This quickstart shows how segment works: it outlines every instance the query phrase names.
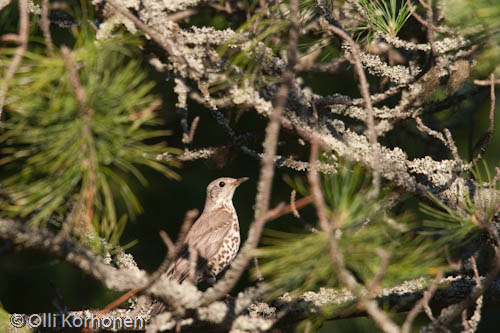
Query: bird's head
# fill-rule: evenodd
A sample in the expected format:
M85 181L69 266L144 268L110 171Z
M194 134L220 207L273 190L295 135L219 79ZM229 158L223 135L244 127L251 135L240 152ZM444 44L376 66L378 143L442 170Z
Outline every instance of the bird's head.
M232 198L236 188L242 183L249 179L246 177L236 179L228 177L224 177L213 180L207 187L207 190L205 206L205 210L208 210L232 204Z

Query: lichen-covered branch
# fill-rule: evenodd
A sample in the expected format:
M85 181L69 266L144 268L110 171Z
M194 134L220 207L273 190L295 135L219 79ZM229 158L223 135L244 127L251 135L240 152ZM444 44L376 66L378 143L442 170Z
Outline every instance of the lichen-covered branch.
M128 309L114 309L106 315L121 318L132 314L145 317L150 332L175 328L179 323L183 330L215 328L243 332L260 332L273 327L279 332L286 332L286 327L292 322L296 323L320 311L321 307L335 304L341 308L350 306L357 298L348 290L322 289L318 292L307 292L297 297L286 295L268 303L263 302L258 298L265 290L265 286L251 287L240 293L230 302L213 302L203 307L200 301L204 295L192 285L187 283L180 285L167 280L162 280L148 290L148 295L160 298L170 304L174 304L173 299L182 307L195 310L185 317L178 317L178 312L168 310L150 321L149 314L150 305L139 312L137 307L145 303L130 302ZM30 229L20 222L1 218L0 223L0 240L10 240L15 251L36 250L66 261L85 273L93 277L110 290L125 291L145 285L148 280L148 274L137 267L131 255L122 253L118 259L121 268L114 267L109 259L105 259L69 239L58 240L51 232ZM380 306L395 312L407 312L421 299L431 282L424 279L417 279L391 288L381 289L374 298ZM467 297L476 284L474 277L457 276L442 278L428 304L437 311ZM483 306L500 306L500 280L496 279L484 291ZM328 319L338 319L365 315L364 311L358 309L353 312L338 311L330 314ZM76 316L98 315L100 311L91 309L69 313ZM278 318L276 314L286 307L287 311L283 318Z

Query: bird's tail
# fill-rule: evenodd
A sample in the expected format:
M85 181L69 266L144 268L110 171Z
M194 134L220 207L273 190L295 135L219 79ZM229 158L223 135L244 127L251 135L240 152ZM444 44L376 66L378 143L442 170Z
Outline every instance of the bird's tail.
M188 259L181 257L179 257L173 262L167 270L166 275L167 278L171 280L175 281L180 284L181 283L189 277L190 271L190 263Z
M175 281L180 284L190 277L191 263L189 259L189 253L181 253L169 266L162 278L166 278L170 280ZM215 277L211 273L206 259L202 257L198 257L195 275L193 283L197 284L203 280L211 284L215 283ZM151 318L165 311L166 306L163 302L159 301L153 305L151 312Z
M186 268L186 260L179 256L175 261L171 263L165 274L161 277L171 280L175 281L180 284L189 276L189 261ZM157 300L151 307L150 317L152 318L165 311L166 309L166 304L161 301Z

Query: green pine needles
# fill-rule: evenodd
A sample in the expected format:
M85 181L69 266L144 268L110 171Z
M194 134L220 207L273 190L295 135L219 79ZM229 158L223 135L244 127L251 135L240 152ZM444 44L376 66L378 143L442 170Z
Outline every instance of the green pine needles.
M327 216L331 219L335 219L335 235L344 256L346 266L362 283L369 285L381 269L382 257L388 255L389 261L381 284L386 286L395 284L405 280L422 276L429 276L442 261L431 249L431 243L416 232L415 224L407 213L391 216L387 191L376 198L369 198L371 180L366 171L358 165L343 163L335 175L323 176L322 181L323 192L328 208ZM337 287L339 283L329 252L328 238L324 232L300 233L289 233L267 230L263 241L264 246L257 251L262 259L261 271L277 295L287 291L297 294L309 290L317 290L321 287ZM293 185L298 191L307 194L304 186L298 179Z
M8 117L0 123L0 138L1 146L0 165L3 169L0 188L0 210L6 216L28 219L33 226L60 226L79 236L94 234L116 245L123 230L127 216L117 217L116 203L120 200L127 209L128 215L132 217L142 209L129 184L131 175L145 185L146 180L138 167L143 166L154 169L169 177L179 177L170 167L154 159L158 153L167 151L176 152L160 144L150 144L151 139L168 135L167 131L158 129L160 122L154 111L161 106L161 100L151 93L154 84L147 81L144 69L134 59L134 49L138 50L137 42L128 41L122 37L98 42L88 37L77 40L72 52L65 57L60 53L54 57L48 57L41 53L27 52L18 73L9 85L8 106ZM0 70L6 71L7 59L14 51L5 48L0 55ZM80 92L75 86L71 71L72 66L81 87ZM76 96L84 91L84 101Z
M434 246L438 248L446 247L452 251L465 246L474 241L484 233L488 233L487 225L493 223L495 217L500 211L500 192L498 180L494 184L485 161L483 164L486 173L486 182L477 166L472 172L474 178L478 185L472 195L466 195L456 207L451 207L434 196L429 194L432 205L426 204L421 204L421 210L429 217L424 222L425 232L434 238Z
M396 36L404 25L405 23L411 15L411 10L406 1L403 1L399 8L398 8L396 0L384 1L386 0L360 0L359 3L366 15L365 25L357 28L356 30L365 30L369 32L369 36L366 38L371 39L372 31L379 31L392 36Z
M323 196L327 205L327 215L331 222L347 268L361 284L370 289L376 283L381 286L393 286L407 280L435 275L438 271L451 269L447 262L448 255L453 253L488 233L487 224L491 224L499 210L500 204L500 192L488 173L486 183L477 170L472 173L478 185L473 198L467 197L455 207L451 207L431 196L432 205L421 205L422 212L427 215L427 219L420 223L417 218L405 213L394 213L398 208L395 197L387 188L376 198L370 198L371 179L366 170L356 164L340 161L337 174L323 176L321 180ZM271 291L270 298L288 292L294 296L310 290L318 290L323 287L340 287L341 285L331 258L328 237L324 232L284 232L267 229L264 234L263 246L256 251L261 260L260 269ZM308 195L308 189L301 177L289 182L291 186L304 195Z

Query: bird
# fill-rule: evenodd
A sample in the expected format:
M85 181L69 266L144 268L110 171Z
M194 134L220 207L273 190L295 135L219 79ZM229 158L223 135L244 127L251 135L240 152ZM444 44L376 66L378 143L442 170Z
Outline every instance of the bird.
M192 254L196 260L195 275L192 282L198 284L203 281L213 285L216 281L216 277L224 268L228 266L235 257L239 249L240 243L240 231L238 217L232 201L235 190L242 183L249 179L245 177L239 178L222 177L214 180L207 185L205 204L202 213L190 229L179 252L166 271L165 275L167 279L181 283L190 277ZM152 305L150 313L151 319L166 310L166 305L162 302L155 301Z
M197 258L194 280L196 284L205 281L211 284L215 283L217 275L232 262L238 252L240 244L240 230L238 217L232 201L235 190L242 183L248 180L248 177L237 178L224 177L216 179L209 183L206 189L206 196L205 203L202 213L190 229L178 254L166 271L166 276L171 280L181 283L190 277L191 261L190 256Z

